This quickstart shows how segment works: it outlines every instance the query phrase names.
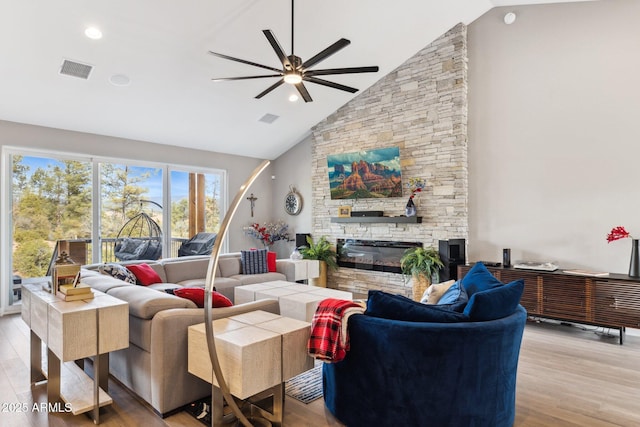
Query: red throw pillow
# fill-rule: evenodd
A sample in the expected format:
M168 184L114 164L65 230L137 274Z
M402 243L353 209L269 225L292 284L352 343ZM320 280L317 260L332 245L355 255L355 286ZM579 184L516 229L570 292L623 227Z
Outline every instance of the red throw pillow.
M140 285L146 286L157 283L162 283L162 280L155 270L149 265L145 263L140 264L132 265L126 265L127 269L131 271L136 277Z
M267 254L267 262L268 272L276 272L276 260L277 254L276 252L268 251Z
M204 308L205 294L205 290L202 288L178 288L173 290L174 295L191 300L200 308ZM229 307L233 305L231 301L225 296L216 291L213 291L212 296L212 307L215 308L225 307Z

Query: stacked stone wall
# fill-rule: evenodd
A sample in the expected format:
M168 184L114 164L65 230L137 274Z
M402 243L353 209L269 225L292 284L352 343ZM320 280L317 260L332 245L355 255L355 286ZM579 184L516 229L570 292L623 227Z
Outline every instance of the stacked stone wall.
M426 246L437 247L439 239L468 238L467 126L467 59L466 26L459 24L321 122L312 129L312 180L313 236L326 236L335 244L337 238L350 238L422 242ZM327 162L328 155L392 147L399 147L403 182L407 183L410 178L425 178L428 186L415 199L418 215L423 218L421 224L345 223L332 223L330 218L338 216L338 206L350 205L353 210L382 210L386 216L401 216L410 193L405 185L402 197L378 199L331 200ZM400 274L387 273L342 268L329 274L329 286L364 294L371 288L410 295L410 286Z

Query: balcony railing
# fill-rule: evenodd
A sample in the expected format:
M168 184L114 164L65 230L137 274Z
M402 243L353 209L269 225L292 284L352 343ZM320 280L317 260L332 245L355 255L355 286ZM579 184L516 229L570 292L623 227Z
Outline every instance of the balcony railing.
M115 246L116 238L101 238L101 245L102 261L100 261L104 263L113 262L118 262L118 260L115 256L114 251ZM169 254L166 256L169 258L178 256L178 250L182 244L184 242L188 240L187 238L171 238L170 243ZM87 247L87 251L89 250L90 246L88 243ZM87 254L87 259L90 259L88 252ZM87 241L90 243L90 240Z
M114 252L115 244L118 239L114 238L101 238L101 251L102 257L101 262L105 263L114 262L118 262ZM9 294L9 306L20 301L21 301L21 289L22 283L39 282L44 278L29 278L16 280L14 276L14 282ZM77 253L71 255L76 256L78 260L86 260L86 264L91 263L91 239L77 239L75 240L68 240L63 242L68 242L79 243L83 253ZM179 248L181 247L182 243L188 240L187 238L171 238L168 257L177 257ZM52 259L52 263L57 257L58 244L56 247Z

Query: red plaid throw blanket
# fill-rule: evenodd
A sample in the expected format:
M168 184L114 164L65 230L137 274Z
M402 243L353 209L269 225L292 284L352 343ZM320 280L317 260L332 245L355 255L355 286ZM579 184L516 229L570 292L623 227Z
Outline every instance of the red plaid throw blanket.
M329 298L320 302L312 321L311 334L308 343L308 351L311 356L315 358L329 363L341 361L345 357L346 352L349 348L349 340L347 331L348 317L353 314L360 314L364 312L364 308L358 304L351 301Z

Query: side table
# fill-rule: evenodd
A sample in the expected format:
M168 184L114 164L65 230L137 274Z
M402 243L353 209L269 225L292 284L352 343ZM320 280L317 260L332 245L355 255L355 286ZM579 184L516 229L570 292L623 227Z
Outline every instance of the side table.
M94 422L99 424L99 407L113 403L108 393L108 352L125 348L129 346L128 303L94 290L94 299L66 302L46 291L38 284L23 285L22 317L31 330L30 348L31 374L31 386L40 381L47 379L47 396L49 402L63 401L71 405L71 411L74 415L91 411ZM93 382L73 361L94 356L94 377ZM47 371L46 378L42 369L42 342L47 346ZM73 383L67 380L73 377Z
M313 359L307 355L306 344L310 334L310 323L288 318L262 311L255 311L213 321L213 326L220 365L232 395L243 400L254 397L257 401L273 395L273 406L271 414L261 408L256 408L260 415L268 419L276 426L282 426L284 395L283 383L294 376L313 368ZM188 371L200 378L212 384L212 426L218 426L222 424L223 399L217 381L214 377L208 351L205 323L188 327Z

